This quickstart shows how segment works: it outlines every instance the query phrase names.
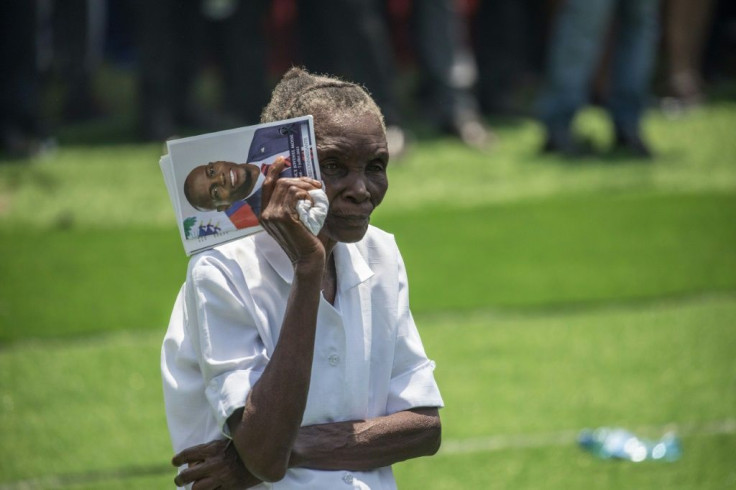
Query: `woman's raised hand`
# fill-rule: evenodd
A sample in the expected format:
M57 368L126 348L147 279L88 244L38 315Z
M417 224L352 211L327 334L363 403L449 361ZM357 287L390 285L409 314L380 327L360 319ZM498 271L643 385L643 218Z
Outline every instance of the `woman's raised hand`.
M306 228L299 218L296 206L298 201L305 199L311 200L308 191L322 188L322 182L306 177L292 178L279 176L287 164L283 157L279 157L269 168L262 187L262 202L260 220L261 225L280 245L295 265L306 260L321 259L324 266L325 254L325 249L321 241Z

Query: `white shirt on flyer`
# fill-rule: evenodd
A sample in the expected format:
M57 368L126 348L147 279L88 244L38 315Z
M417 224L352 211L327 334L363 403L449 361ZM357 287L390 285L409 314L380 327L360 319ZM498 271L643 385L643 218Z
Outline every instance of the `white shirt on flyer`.
M266 233L260 232L196 255L190 261L186 281L178 295L163 344L161 364L168 425L175 452L225 436L227 418L245 403L247 394L259 379L277 343L293 275L292 264L277 242ZM334 307L322 297L318 312L316 337L310 388L302 425L371 418L417 407L442 407L443 402L433 375L434 363L427 358L410 311L407 278L403 262L393 236L371 226L363 239L355 244L338 243L334 251L337 275L337 293ZM253 488L293 489L396 489L391 467L369 471L322 471L300 468L289 469L284 479L272 484L265 483Z

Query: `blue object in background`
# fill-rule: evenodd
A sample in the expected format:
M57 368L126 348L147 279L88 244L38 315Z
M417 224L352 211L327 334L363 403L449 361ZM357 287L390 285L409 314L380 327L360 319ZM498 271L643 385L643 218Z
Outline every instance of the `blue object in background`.
M660 439L656 441L645 440L624 429L603 427L593 430L587 429L582 431L578 438L578 442L581 447L602 459L617 459L638 462L647 460L676 461L681 457L682 451L679 438L674 433L667 433Z

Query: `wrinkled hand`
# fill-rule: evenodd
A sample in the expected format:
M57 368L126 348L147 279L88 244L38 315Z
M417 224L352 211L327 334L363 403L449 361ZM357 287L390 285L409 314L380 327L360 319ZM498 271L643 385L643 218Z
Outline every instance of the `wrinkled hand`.
M187 464L188 468L184 470L173 480L177 486L183 486L189 483L193 483L192 490L237 490L249 488L262 482L248 471L241 461L233 444L228 440L216 440L208 443L195 446L185 449L173 457L172 464L177 467Z
M269 169L265 180L262 186L262 201L260 223L269 234L277 241L287 254L293 263L312 257L325 257L324 245L301 223L296 207L297 202L304 199L311 200L308 191L323 187L321 182L305 177L297 178L279 177L286 164L286 160L281 156Z

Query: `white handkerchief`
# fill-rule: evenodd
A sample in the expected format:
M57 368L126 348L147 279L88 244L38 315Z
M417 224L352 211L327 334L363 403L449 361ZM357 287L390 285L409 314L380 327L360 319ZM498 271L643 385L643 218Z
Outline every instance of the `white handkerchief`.
M315 189L308 192L312 200L301 200L297 202L296 207L300 219L304 224L314 235L318 234L323 225L327 215L329 204L328 199L325 193L322 189Z

